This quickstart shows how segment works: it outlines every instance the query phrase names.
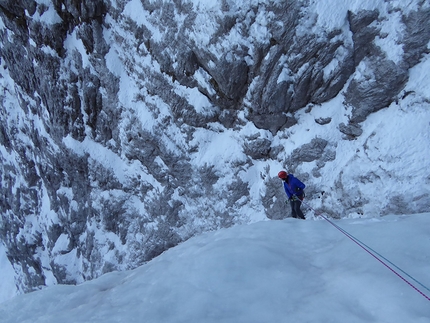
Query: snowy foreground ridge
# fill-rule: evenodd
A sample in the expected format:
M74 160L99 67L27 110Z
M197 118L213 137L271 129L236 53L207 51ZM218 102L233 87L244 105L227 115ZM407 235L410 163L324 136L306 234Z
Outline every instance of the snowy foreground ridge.
M287 219L280 221L265 221L221 230L196 237L166 252L140 268L126 272L114 272L78 286L57 285L32 293L18 296L0 306L1 323L52 322L72 323L83 322L164 322L247 322L349 322L430 323L430 302L383 266L325 221L303 221ZM377 251L426 286L430 286L430 214L402 216L389 216L377 219L355 219L334 221L341 227Z

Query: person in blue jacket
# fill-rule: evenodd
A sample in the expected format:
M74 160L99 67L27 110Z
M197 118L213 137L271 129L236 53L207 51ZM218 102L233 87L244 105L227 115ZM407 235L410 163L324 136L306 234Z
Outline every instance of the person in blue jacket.
M288 197L291 207L292 213L292 217L301 219L305 219L304 215L300 208L304 197L304 192L305 184L291 174L289 174L285 171L279 171L278 176L283 182L284 189Z

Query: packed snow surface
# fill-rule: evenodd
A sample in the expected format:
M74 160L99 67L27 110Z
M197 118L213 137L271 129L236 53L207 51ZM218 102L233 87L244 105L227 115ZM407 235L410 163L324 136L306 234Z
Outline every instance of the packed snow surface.
M420 282L416 283L405 275L423 294L419 293L325 220L305 221L290 218L282 221L264 221L203 234L169 250L136 270L125 272L113 272L78 286L56 285L40 291L18 296L0 306L1 323L21 323L54 322L70 323L85 322L147 322L208 322L330 322L337 323L404 322L430 323L430 300L422 294L429 296L430 276L430 213L418 215L388 216L376 219L360 219L334 220L336 224L357 238Z

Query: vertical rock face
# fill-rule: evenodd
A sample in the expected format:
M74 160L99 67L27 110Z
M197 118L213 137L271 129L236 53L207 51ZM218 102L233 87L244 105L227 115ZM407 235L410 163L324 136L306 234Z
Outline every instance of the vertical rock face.
M385 38L389 35L381 31L383 19L377 11L363 11L356 13L349 12L349 20L354 42L354 57L355 65L359 72L351 81L345 93L346 103L353 107L350 123L344 133L354 138L358 134L352 129L357 128L359 123L364 121L370 114L388 106L392 103L403 88L408 79L408 69L418 63L418 58L429 51L424 46L430 36L428 23L424 23L425 17L429 18L430 12L427 8L419 11L414 11L406 15L401 15L401 19L404 23L405 31L398 39L403 52L400 57L390 57L389 53L385 51L377 45L374 38ZM418 27L419 21L423 22L421 27Z
M345 12L343 28L319 26L318 14L308 1L279 1L254 2L216 1L206 8L197 1L149 1L7 0L0 3L0 74L1 216L0 238L7 247L9 258L17 273L17 284L23 292L56 283L78 283L113 270L133 268L197 233L248 221L253 206L262 204L269 218L281 218L279 208L272 208L272 179L265 177L266 194L262 197L253 196L244 174L261 161L276 160L283 148L273 144L279 133L283 135L298 122L295 113L326 102L342 94L351 113L348 123L337 124L330 118L319 118L321 126L338 127L348 140L362 135L361 123L372 113L389 106L399 95L408 79L409 70L427 53L430 36L430 9L418 1L415 9L403 12L401 8L362 10ZM333 143L316 137L303 147L296 147L287 162L293 170L302 163L316 163L315 177L319 176L319 167L336 158ZM383 28L390 19L398 19L400 33L395 38L402 54L395 56L380 45L380 39L390 37ZM222 151L216 138L229 138L238 137L237 157ZM241 134L250 125L255 128L253 136ZM212 159L208 147L217 152Z

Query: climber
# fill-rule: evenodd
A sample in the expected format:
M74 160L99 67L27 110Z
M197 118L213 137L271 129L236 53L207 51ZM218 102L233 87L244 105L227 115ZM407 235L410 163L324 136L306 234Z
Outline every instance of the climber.
M300 209L302 201L304 197L304 192L305 184L291 174L289 174L285 171L280 171L277 176L283 181L284 189L288 197L291 207L292 213L292 217L301 219L305 219L305 217Z

